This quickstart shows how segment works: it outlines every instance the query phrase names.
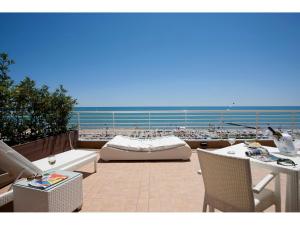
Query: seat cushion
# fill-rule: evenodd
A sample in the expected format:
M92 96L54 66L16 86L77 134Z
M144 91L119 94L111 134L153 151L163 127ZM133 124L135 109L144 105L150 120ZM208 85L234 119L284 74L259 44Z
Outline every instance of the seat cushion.
M255 211L260 212L258 211L263 211L268 208L272 205L275 204L275 196L274 192L268 189L264 189L258 194L254 194L255 210Z
M48 160L48 158L44 158L33 162L33 164L39 168L43 171L46 171L52 169L59 169L63 168L67 166L83 159L91 156L97 154L95 151L83 150L75 149L77 150L72 150L68 151L55 155L56 161L56 162L53 166L49 165Z
M157 151L175 148L183 146L187 145L184 141L179 138L174 136L162 137L150 139L142 139L132 138L120 135L118 135L111 140L105 146L110 147L122 150L133 151Z

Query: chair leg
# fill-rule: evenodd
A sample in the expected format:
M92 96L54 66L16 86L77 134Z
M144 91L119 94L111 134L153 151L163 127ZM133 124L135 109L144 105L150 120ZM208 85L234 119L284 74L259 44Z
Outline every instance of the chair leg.
M214 207L210 205L209 206L209 212L215 212Z
M204 198L203 207L203 212L207 212L207 207L208 205L205 199Z
M94 163L94 171L96 174L97 170L97 160L95 160Z
M207 201L207 197L205 193L204 195L203 208L203 212L207 212L208 202Z
M74 212L80 212L82 208L83 204L82 203L79 207L74 210Z
M276 202L275 205L275 212L281 212L281 206L280 202Z

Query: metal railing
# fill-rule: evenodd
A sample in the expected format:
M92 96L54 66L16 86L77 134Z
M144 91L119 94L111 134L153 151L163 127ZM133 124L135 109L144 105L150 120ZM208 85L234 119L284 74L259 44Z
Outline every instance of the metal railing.
M244 127L253 127L257 136L260 130L264 129L269 126L277 129L286 130L298 130L300 127L300 110L229 110L164 110L142 111L73 111L69 125L78 127L80 130L89 129L104 129L108 130L127 129L158 130L191 129L189 130L207 130L211 131L226 130L242 130L247 129ZM233 124L239 124L245 126L237 126Z

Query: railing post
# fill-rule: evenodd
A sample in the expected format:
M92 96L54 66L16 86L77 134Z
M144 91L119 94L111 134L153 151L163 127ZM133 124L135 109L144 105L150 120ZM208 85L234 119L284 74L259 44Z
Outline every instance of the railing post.
M221 113L220 115L221 123L221 127L220 125L221 131L221 140L223 140L224 134L224 113Z
M112 112L113 126L113 130L115 134L115 114L116 113Z
M297 113L293 112L291 114L291 126L293 130L296 130L297 128L296 114Z
M185 129L187 125L187 112L188 111L184 110L185 118Z
M151 122L151 113L149 111L148 116L148 129L150 132Z
M259 112L256 112L256 141L258 138L258 133L259 119Z
M80 114L81 113L77 112L77 127L79 131L80 129Z

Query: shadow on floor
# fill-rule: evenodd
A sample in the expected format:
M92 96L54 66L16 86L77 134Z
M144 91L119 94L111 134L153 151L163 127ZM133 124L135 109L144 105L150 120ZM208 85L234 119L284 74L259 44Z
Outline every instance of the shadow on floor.
M190 159L186 160L179 160L181 159L177 160L115 160L105 161L101 159L100 160L99 158L98 163L150 163L148 162L155 163L159 163L166 162L171 163L169 162L180 163L184 163L192 161Z
M73 172L81 173L83 175L83 179L88 178L86 177L90 177L89 176L94 174L94 172L90 173L91 172L76 171Z
M13 202L12 202L5 204L5 205L0 207L0 213L3 212L13 212Z

